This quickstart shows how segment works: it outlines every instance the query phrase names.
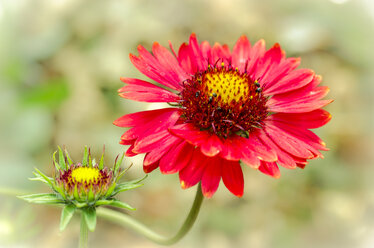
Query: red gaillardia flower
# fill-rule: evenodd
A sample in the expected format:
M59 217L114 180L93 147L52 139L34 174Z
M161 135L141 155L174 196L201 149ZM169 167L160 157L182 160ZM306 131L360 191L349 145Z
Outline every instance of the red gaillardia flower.
M280 176L279 165L291 169L298 167L304 168L309 159L322 158L321 150L328 150L322 140L309 130L323 126L331 119L331 115L321 108L332 100L321 100L329 91L328 87L319 85L322 78L309 69L296 69L300 62L299 58L286 58L285 53L278 44L266 51L264 39L251 46L246 36L240 37L231 52L228 46L216 43L212 46L206 41L199 44L195 34L191 34L189 42L181 45L177 55L170 43L171 52L156 42L152 46L152 54L139 44L138 48L139 56L130 54L131 61L140 72L165 87L162 88L154 84L134 78L120 78L126 85L119 90L120 97L143 102L168 102L172 107L162 109L139 112L126 115L116 120L114 124L121 127L132 127L121 136L121 144L130 146L126 152L126 156L134 156L145 152L144 171L148 173L159 167L163 174L179 173L181 188L188 188L200 182L204 196L211 197L216 191L221 179L229 191L239 197L243 195L244 181L240 162L275 178Z

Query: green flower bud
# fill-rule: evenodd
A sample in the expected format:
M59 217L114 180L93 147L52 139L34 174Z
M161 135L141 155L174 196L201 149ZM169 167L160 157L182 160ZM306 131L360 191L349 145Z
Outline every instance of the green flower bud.
M59 159L57 163L56 156L57 150L53 155L53 163L55 167L55 172L53 178L47 176L37 169L34 173L35 177L30 180L41 181L49 186L54 192L53 194L49 193L43 193L21 196L20 198L32 203L45 204L65 205L61 218L60 229L63 230L71 219L76 209L80 209L86 217L86 222L93 222L88 226L92 232L96 224L96 207L103 205L108 205L127 209L134 210L131 206L114 198L118 193L142 186L140 183L146 177L135 181L119 183L120 179L131 166L125 170L121 170L120 168L124 155L118 160L118 155L113 168L104 167L103 154L98 164L92 158L89 150L85 149L82 162L74 164L66 150L63 152L59 146Z

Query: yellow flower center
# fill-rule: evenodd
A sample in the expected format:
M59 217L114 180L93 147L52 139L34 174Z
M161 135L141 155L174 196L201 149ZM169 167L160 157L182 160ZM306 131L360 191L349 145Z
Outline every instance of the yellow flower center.
M228 104L235 100L236 103L242 100L246 97L248 97L249 87L249 82L247 77L241 76L238 72L234 71L228 71L230 72L219 70L215 70L206 74L203 81L205 84L205 91L209 93L212 97L220 97L222 102Z
M223 63L221 66L210 66L204 71L199 71L189 79L184 82L184 88L180 95L182 99L180 105L182 112L181 118L187 123L191 123L201 130L206 130L219 136L225 138L234 135L240 135L245 136L263 125L263 121L268 115L266 104L267 99L262 93L262 89L260 83L253 79L246 73L241 72L230 66L226 68Z
M99 170L97 168L83 167L78 167L73 170L71 175L73 179L74 179L78 182L82 182L80 183L87 182L93 182L98 180L100 176Z

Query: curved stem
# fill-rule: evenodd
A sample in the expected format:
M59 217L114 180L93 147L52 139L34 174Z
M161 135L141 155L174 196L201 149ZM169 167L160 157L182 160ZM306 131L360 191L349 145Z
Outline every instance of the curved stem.
M88 229L85 218L84 219L84 214L81 214L80 232L79 243L79 248L87 248L88 246Z
M153 231L141 223L127 215L107 208L97 208L97 215L105 219L118 224L124 227L129 227L156 243L163 245L169 245L173 244L177 242L185 236L189 231L195 222L199 212L201 205L203 201L203 196L201 190L201 186L199 183L195 198L195 199L189 213L180 229L173 237L169 238L163 236Z
M194 201L189 213L180 229L173 237L169 238L163 236L153 231L147 227L143 224L129 216L120 212L106 208L97 208L96 211L97 216L100 216L105 219L118 224L124 227L129 227L156 243L163 245L171 245L177 242L185 236L189 231L192 227L197 218L203 201L203 197L201 189L201 185L199 183L195 197ZM84 219L81 219L80 243L80 247L87 248L88 232L87 225ZM26 194L26 192L20 190L0 187L0 194L11 196L14 196ZM87 246L83 246L84 243Z

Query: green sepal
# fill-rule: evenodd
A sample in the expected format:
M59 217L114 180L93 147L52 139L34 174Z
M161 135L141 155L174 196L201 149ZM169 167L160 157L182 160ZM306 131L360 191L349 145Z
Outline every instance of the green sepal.
M65 199L67 199L67 197L63 189L62 189L53 183L53 187L52 185L53 190L54 190L58 193Z
M85 146L84 155L83 154L82 164L83 166L87 166L88 160L88 153L87 146Z
M28 178L29 180L34 181L40 181L44 183L49 185L49 183L42 177L35 173L34 172L35 177L33 178Z
M90 149L89 147L88 158L88 165L91 169L93 167L93 163L91 155Z
M110 205L111 203L112 201L113 203L113 199L107 200L109 199L101 199L103 200L99 200L95 202L95 206L106 205Z
M143 186L143 184L138 184L120 183L122 184L118 184L114 190L112 194L112 196L113 196L121 192L137 188L141 186Z
M52 179L53 181L53 179L47 176L39 170L36 168L34 169L37 171L32 173L38 178L30 179L31 180L38 180L44 182L50 186L51 187L53 187Z
M93 202L95 199L95 194L93 193L92 186L89 190L88 195L87 193L87 198L88 202Z
M103 152L99 162L99 170L102 170L104 166L104 154L105 150L103 150Z
M119 175L117 176L115 181L118 182L125 173L131 168L133 164L131 163L126 169L119 173Z
M83 208L88 206L89 205L85 202L83 202L73 201L73 204L78 208Z
M60 167L64 170L66 170L67 167L66 166L65 158L62 150L60 147L61 146L58 146L59 154L59 163Z
M95 205L96 206L107 205L115 207L122 208L130 210L136 210L136 209L127 204L115 199L104 199L102 200L98 200Z
M114 181L113 183L108 189L106 195L105 193L105 197L107 197L111 196L116 187L116 183Z
M131 210L137 210L126 203L120 201L115 199L113 199L113 201L107 205L109 205L115 207L126 209Z
M59 165L56 160L56 155L57 151L56 150L53 154L53 162L55 167L57 171L60 171L61 169Z
M82 209L82 213L86 222L88 228L92 233L95 229L96 225L96 209L93 207L88 207L90 208L86 208Z
M127 171L129 169L124 169L126 170L121 171L117 177L116 176L115 182L118 182Z
M68 163L66 168L68 169L69 165L72 165L73 163L72 159L70 157L68 152L66 148L64 149L65 153Z
M63 190L56 186L55 183L52 178L51 178L47 176L38 169L36 168L34 169L37 171L32 173L36 176L36 178L32 178L29 180L36 180L41 181L49 185L52 189L58 193L65 199L66 199L66 196Z
M79 196L77 185L74 186L73 195L76 200L80 199L80 194Z
M125 155L125 153L123 153L120 159L115 162L117 163L115 163L113 171L114 171L114 175L117 175L118 173L118 171Z
M148 176L148 174L146 174L143 178L137 179L130 181L129 181L125 183L132 184L137 184L141 182L147 178Z
M72 204L68 204L70 205L66 205L62 211L61 215L60 226L60 231L63 231L66 227L72 218L76 209L76 206Z
M31 203L42 204L62 204L65 202L59 198L54 194L48 193L41 193L37 194L33 194L21 196L19 196L17 197Z

